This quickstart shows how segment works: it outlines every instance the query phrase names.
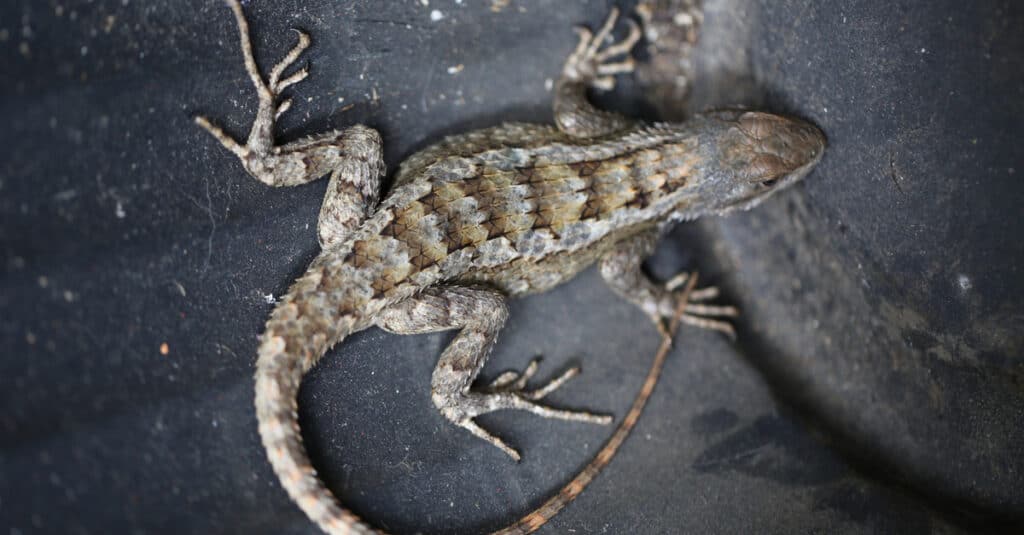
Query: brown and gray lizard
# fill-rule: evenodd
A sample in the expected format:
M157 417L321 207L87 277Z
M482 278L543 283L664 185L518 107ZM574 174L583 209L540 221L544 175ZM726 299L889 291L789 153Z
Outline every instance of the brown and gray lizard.
M639 307L665 333L665 323L680 307L682 322L732 334L731 325L716 318L734 316L734 308L700 304L718 294L714 288L678 290L687 279L681 276L659 286L641 272L641 263L671 223L752 207L803 177L821 159L826 139L815 126L799 120L758 112L722 111L698 115L685 122L645 124L594 108L586 99L587 88L611 89L616 74L631 72L634 61L627 55L640 36L633 22L625 40L603 47L618 15L614 10L596 35L579 28L580 44L567 60L554 93L555 126L513 123L450 137L408 158L397 171L391 191L380 200L384 167L379 133L361 124L277 146L273 138L274 121L289 108L291 100L278 101L283 90L307 77L307 69L285 74L311 41L300 31L298 44L263 79L254 60L246 21L238 0L228 0L238 25L246 70L257 90L260 105L247 142L240 144L202 116L195 121L238 157L250 175L271 186L296 186L330 174L317 228L322 251L280 301L268 321L258 349L255 402L259 431L271 464L287 493L316 524L330 534L360 534L377 532L341 505L318 478L303 446L297 418L297 396L303 376L329 349L350 334L374 326L399 334L459 330L440 358L431 378L432 401L446 418L519 460L519 453L475 423L474 417L502 409L525 410L544 417L607 424L612 417L550 408L539 401L579 372L575 367L536 390L525 386L538 367L535 360L521 373L507 372L482 389L471 388L508 314L505 300L560 285L594 262L611 289ZM547 517L539 511L508 530L529 533ZM570 499L579 488L563 491Z

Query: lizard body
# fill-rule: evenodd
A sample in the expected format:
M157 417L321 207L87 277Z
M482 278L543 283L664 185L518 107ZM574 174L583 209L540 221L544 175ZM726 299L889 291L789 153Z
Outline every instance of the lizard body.
M471 388L508 314L505 299L552 288L596 262L612 289L640 307L661 330L679 305L683 322L732 334L729 324L713 318L734 316L736 309L698 303L717 295L713 288L676 293L683 278L659 286L646 278L639 267L669 223L751 207L772 193L802 178L820 158L826 143L818 128L801 121L757 112L723 111L696 116L683 124L643 124L592 107L584 97L587 87L611 87L614 75L632 70L632 58L612 63L611 58L628 53L640 35L634 23L626 40L601 48L615 21L614 11L596 36L585 29L556 86L555 126L513 123L453 136L408 158L398 171L391 192L378 202L384 170L379 134L360 125L278 146L273 143L273 121L290 106L290 99L278 103L281 91L307 76L305 68L285 77L285 71L310 43L300 31L298 43L264 80L255 66L244 15L238 0L228 0L238 24L247 71L257 89L260 106L247 142L240 144L201 116L195 120L238 157L251 175L272 186L296 185L331 175L317 227L322 251L280 300L268 321L258 349L255 402L261 438L283 487L309 518L330 534L375 532L341 504L318 479L303 446L297 418L297 396L303 375L333 346L352 333L375 325L394 333L411 334L453 329L460 331L441 356L432 377L432 400L446 418L518 459L520 454L475 423L474 417L497 410L517 409L552 418L606 424L611 417L547 407L539 400L578 373L574 367L535 391L525 385L536 370L536 360L521 373L507 372L483 389Z

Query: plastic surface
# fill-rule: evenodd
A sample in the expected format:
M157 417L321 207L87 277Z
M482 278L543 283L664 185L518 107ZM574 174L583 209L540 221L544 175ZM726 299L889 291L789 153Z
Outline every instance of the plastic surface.
M696 107L740 103L811 118L831 139L824 161L801 185L749 213L687 225L664 242L650 269L662 278L693 267L744 311L736 345L711 332L683 329L645 414L611 466L545 533L807 532L916 533L1009 528L1024 517L1024 313L1021 125L1024 121L1024 13L1015 2L738 2L708 0L693 103ZM219 2L19 1L0 5L0 241L4 274L0 285L0 528L12 533L316 533L315 529L288 500L270 471L256 433L251 379L256 341L271 305L316 254L315 221L326 182L273 191L246 176L236 160L190 121L193 113L206 113L237 136L245 135L257 101L243 69L231 13ZM266 66L292 46L291 26L307 29L315 42L304 58L313 66L279 132L283 140L363 121L384 133L388 167L443 135L509 120L551 121L549 81L575 43L572 24L598 25L611 5L605 2L292 2L247 3L258 55ZM308 376L299 402L304 435L321 476L346 503L377 526L401 533L461 533L497 528L542 502L594 454L611 429L508 413L484 417L482 423L524 453L521 464L443 420L429 401L429 372L450 334L398 338L375 329L351 337ZM593 270L549 293L516 302L485 373L488 378L544 354L539 378L579 361L585 372L552 397L556 403L622 415L637 391L658 343L654 329L636 309L614 297ZM656 116L634 83L626 80L601 102L624 112Z

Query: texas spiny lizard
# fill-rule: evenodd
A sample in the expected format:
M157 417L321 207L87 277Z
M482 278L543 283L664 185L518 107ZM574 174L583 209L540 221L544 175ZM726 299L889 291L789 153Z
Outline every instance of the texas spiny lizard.
M287 493L316 524L330 534L359 534L376 532L343 506L318 479L302 443L297 416L297 394L304 374L333 346L352 333L374 326L399 334L459 330L438 361L431 380L431 398L443 416L518 460L520 454L474 422L476 416L503 409L519 409L550 418L607 424L612 417L551 408L539 402L579 371L575 367L538 389L525 387L537 368L535 360L521 373L507 372L480 390L471 387L508 315L506 299L558 286L596 261L609 287L649 315L660 331L679 306L685 323L732 333L731 325L719 319L736 314L733 308L700 303L717 295L715 288L680 291L685 276L657 285L644 276L640 265L670 223L752 207L803 177L821 159L826 139L815 126L799 120L759 112L723 111L697 115L682 123L643 124L593 107L586 99L587 88L611 89L615 75L634 69L629 52L641 35L633 21L626 39L604 46L617 18L614 10L597 34L579 28L579 45L567 60L554 91L555 126L512 123L450 137L410 157L400 166L389 193L381 198L384 173L381 136L361 124L276 146L273 136L274 121L290 107L291 99L280 100L281 91L307 77L307 68L284 74L311 42L306 34L298 31L298 44L263 78L256 65L242 8L237 0L228 0L238 25L246 70L257 90L260 105L247 142L239 143L202 116L195 121L238 157L251 176L271 186L293 186L331 175L317 226L322 251L275 307L259 343L255 401L259 431L271 464ZM508 529L520 533L533 531L547 516L536 512ZM579 488L562 491L570 499Z

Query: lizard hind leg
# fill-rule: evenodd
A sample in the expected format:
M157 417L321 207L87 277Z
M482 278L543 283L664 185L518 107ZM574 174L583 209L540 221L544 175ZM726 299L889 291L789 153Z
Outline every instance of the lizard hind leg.
M387 331L399 334L416 334L455 329L461 330L443 352L432 375L431 390L433 403L447 419L497 447L514 459L519 460L519 453L504 442L481 427L473 420L476 416L500 410L514 409L527 411L548 418L604 424L612 422L611 416L590 414L586 412L556 409L540 404L539 400L579 373L579 368L571 368L539 389L527 390L526 383L537 370L537 360L533 361L521 374L513 372L503 374L489 386L481 389L471 389L507 317L505 298L499 291L477 287L447 286L428 288L418 295L384 309L376 317L376 324Z

